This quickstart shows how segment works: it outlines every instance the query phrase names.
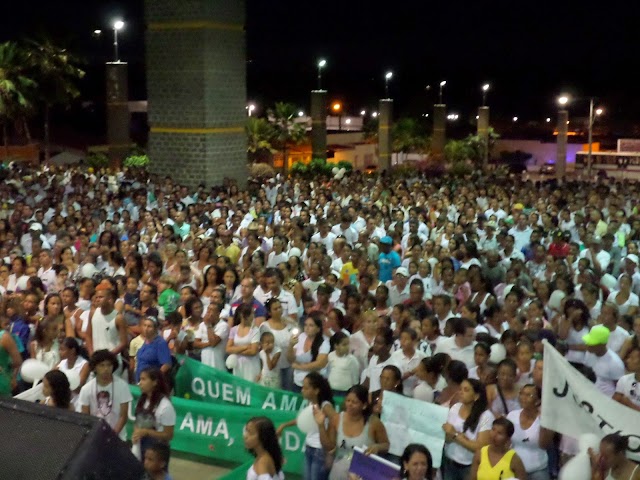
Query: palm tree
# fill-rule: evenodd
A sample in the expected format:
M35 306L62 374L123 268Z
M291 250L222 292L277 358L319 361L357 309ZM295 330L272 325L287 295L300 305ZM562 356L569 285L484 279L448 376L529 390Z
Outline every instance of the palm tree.
M297 109L293 104L281 102L277 102L273 109L269 109L268 113L268 117L273 127L274 133L272 141L273 146L282 152L283 162L283 174L286 175L288 166L287 149L290 144L296 145L301 143L306 136L306 131L305 126L299 123L293 122L297 116Z
M24 68L26 55L19 45L13 42L0 43L0 117L3 127L3 137L5 156L8 156L8 123L16 118L30 108L32 104L30 100L31 95L35 86L35 82L27 76Z
M34 78L38 78L38 99L44 107L44 129L45 161L48 162L50 157L50 109L56 105L63 105L67 106L81 94L77 86L77 81L83 78L85 73L78 65L80 61L65 49L54 44L49 38L38 41L30 40L26 43L28 47L28 64L33 73Z
M248 117L247 123L245 129L247 134L248 142L247 150L250 162L254 162L271 158L272 154L276 152L272 145L272 141L275 132L272 124L265 119L257 117Z

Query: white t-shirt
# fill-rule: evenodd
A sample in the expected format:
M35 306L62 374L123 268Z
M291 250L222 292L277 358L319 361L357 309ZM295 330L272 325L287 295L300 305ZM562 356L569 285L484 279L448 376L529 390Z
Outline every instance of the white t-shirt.
M369 393L375 392L381 389L380 380L380 376L385 366L391 365L395 365L392 355L385 362L380 362L378 356L374 355L370 360L367 369L367 375L369 379Z
M206 347L201 350L201 362L206 365L226 372L225 359L225 352L228 336L229 338L229 327L226 321L219 320L213 328L214 334L218 336L221 340L216 346L210 346ZM194 338L204 342L208 342L208 325L203 321L198 327Z
M619 353L623 345L626 340L630 335L625 329L618 325L617 324L615 330L611 331L610 334L609 339L607 343L607 347L614 352Z
M617 305L618 309L619 315L625 315L631 307L638 307L640 304L638 295L632 292L629 295L628 299L622 304L618 304L616 298L620 291L614 291L610 293L606 301Z
M292 327L288 325L284 328L279 330L273 329L267 320L260 325L259 330L261 336L265 332L271 332L274 337L274 346L279 349L282 353L277 364L277 369L282 369L290 367L290 363L286 357L286 352L288 349L290 341Z
M312 357L311 348L306 352L304 351L304 347L307 336L304 332L298 336L298 341L294 347L295 357L295 362L304 364L312 362ZM306 376L310 372L306 370L302 370L294 369L294 383L301 387ZM328 354L330 351L330 345L326 338L323 338L323 341L318 350L318 355L323 354ZM326 367L318 372L326 377L327 372Z
M623 376L617 381L615 392L621 394L630 400L634 404L640 407L640 388L638 380L635 378L635 374L631 373Z
M353 354L348 354L340 358L335 351L328 354L328 380L330 385L333 390L346 391L354 385L359 384L360 374L360 363Z
M514 424L514 433L511 439L512 445L516 452L523 462L526 472L533 472L547 468L548 463L548 456L547 451L539 447L540 429L540 416L537 417L528 429L524 430L521 426L520 417L522 409L509 412L506 418Z
M121 405L130 403L133 399L128 384L117 376L113 376L112 383L106 386L98 385L96 378L89 381L81 389L78 402L80 407L88 406L91 415L104 419L114 429L120 416ZM123 428L119 435L122 440L126 441L127 437L126 428Z
M422 359L426 357L424 353L416 349L413 357L409 358L404 354L403 350L398 350L391 355L391 362L398 367L403 375L407 372L415 370ZM414 374L403 381L403 394L409 397L413 397L413 391L417 385L418 379ZM378 380L379 382L379 375Z
M452 360L457 360L465 363L468 369L475 367L474 351L476 342L463 348L461 348L455 343L455 335L442 341L438 346L437 353L445 353L449 355Z
M491 430L493 422L495 418L492 412L489 410L484 411L481 415L475 430L468 430L463 433L464 424L465 420L460 417L459 413L463 403L457 403L451 407L448 415L447 422L453 426L456 431L471 440L476 440L480 432ZM445 445L445 456L451 460L463 465L472 465L474 453L455 442L450 442Z
M595 386L603 393L611 398L615 392L617 381L624 375L625 371L624 363L617 354L609 348L606 353L600 357L588 351L585 356L585 365L593 369L596 376L596 381Z

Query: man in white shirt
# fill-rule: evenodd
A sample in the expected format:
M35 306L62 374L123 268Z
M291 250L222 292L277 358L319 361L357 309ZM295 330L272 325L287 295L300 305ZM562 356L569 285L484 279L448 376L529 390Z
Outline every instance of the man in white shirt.
M318 228L318 233L316 233L311 237L311 241L314 242L323 244L326 247L327 251L331 251L333 248L333 244L337 236L330 231L329 222L324 218L319 220L317 224Z
M517 218L517 225L509 230L508 234L513 236L514 240L514 251L521 252L524 247L530 243L530 239L532 231L531 227L527 225L527 218L525 214L520 213Z
M268 289L267 298L277 298L281 303L283 310L283 317L287 323L297 326L298 322L298 306L295 298L293 294L281 288L283 279L282 272L276 268L268 268L265 273L265 277Z
M609 338L606 346L615 353L618 354L627 338L630 336L628 332L618 324L618 319L619 315L618 306L612 302L605 302L601 309L600 314L598 318L598 322L607 328L610 332Z
M587 335L583 336L583 340L587 348L587 352L585 356L585 365L593 369L596 376L596 381L595 385L602 393L611 398L615 392L617 382L625 374L625 367L623 362L617 354L607 347L607 343L609 339L610 333L609 329L603 325L595 325Z
M437 353L445 353L449 355L452 360L457 360L463 362L469 370L475 366L474 353L475 343L475 325L470 319L462 318L454 321L454 334L453 336L441 341L437 348Z
M409 278L408 270L404 267L398 267L394 275L394 279L386 282L386 285L389 290L389 305L392 306L403 303L409 299L410 290L408 282L408 276Z
M348 244L352 246L356 244L358 239L358 234L356 230L352 227L351 222L351 218L348 214L344 214L341 219L341 223L337 224L332 227L331 231L336 237L343 236Z

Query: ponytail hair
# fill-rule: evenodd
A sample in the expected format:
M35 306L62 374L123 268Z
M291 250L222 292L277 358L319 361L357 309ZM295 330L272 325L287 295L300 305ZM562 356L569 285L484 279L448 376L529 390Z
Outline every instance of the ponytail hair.
M469 415L463 425L463 433L468 430L475 431L479 423L481 415L487 410L488 405L486 391L482 383L475 379L468 378L463 381L468 382L478 396L478 398L473 404Z
M319 331L314 338L310 350L312 362L316 361L321 346L324 341L323 333L323 313L315 311L311 313L308 318L312 320L315 324Z

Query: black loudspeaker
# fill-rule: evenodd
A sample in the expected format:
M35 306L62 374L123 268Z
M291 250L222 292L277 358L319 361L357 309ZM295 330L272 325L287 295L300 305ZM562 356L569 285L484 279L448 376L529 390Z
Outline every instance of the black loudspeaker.
M90 416L10 398L0 398L0 478L16 480L140 480L144 474L143 466L133 455L126 443L121 440L104 420Z

